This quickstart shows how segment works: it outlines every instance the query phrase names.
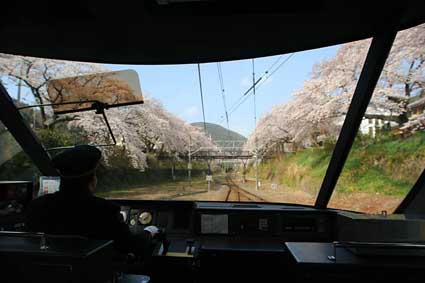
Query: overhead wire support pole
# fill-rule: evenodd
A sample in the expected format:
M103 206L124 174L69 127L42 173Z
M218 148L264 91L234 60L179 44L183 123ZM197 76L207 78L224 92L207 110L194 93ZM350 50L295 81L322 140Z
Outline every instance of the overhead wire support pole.
M18 79L17 94L17 100L19 104L21 101L21 95L22 83L22 79L21 79L23 76L23 65L21 65L20 68L20 74L19 74L21 78Z
M388 56L397 33L396 29L387 31L375 36L372 41L363 67L355 90L340 134L336 144L315 204L315 208L326 208L344 165L355 139L357 133L375 88Z
M191 158L191 137L189 134L189 140L188 157L188 175L189 187L191 187L191 171L192 167Z
M226 122L227 131L226 132L227 140L230 140L230 129L229 118L226 101L225 94L224 81L222 72L221 63L219 62L217 62L217 68L220 86L221 94L223 102L225 116Z
M205 134L207 134L206 123L205 112L204 108L203 91L202 85L201 72L200 65L198 62L197 66L198 70L198 76L200 92L201 102L203 118L203 123Z
M226 122L227 130L228 130L227 135L229 135L230 126L229 123L229 117L228 113L226 100L225 95L224 81L220 62L217 62L217 68L219 79L221 94L223 102L224 109Z
M205 134L206 135L208 134L207 131L205 114L205 110L203 97L203 93L202 82L200 65L198 62L197 66L198 70L198 75L200 91L201 101L202 110L203 118L203 122ZM208 175L211 175L210 161L207 161L208 171Z
M253 58L252 60L252 81L253 85L252 88L253 92L254 110L254 129L255 149L255 159L256 179L256 184L255 189L259 191L259 182L258 153L258 144L256 126L257 128L257 120L256 101L256 90L255 71L255 63Z

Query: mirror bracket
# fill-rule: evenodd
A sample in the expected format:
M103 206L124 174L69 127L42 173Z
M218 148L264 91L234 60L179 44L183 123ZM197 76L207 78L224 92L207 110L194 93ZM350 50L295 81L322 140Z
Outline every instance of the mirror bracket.
M92 103L91 107L83 109L76 111L74 110L67 113L56 113L56 115L72 113L81 112L92 110L94 110L96 114L100 114L102 115L109 132L111 138L113 142L109 144L100 144L95 146L101 147L110 146L114 146L117 144L116 139L114 135L105 112L105 110L109 109L111 105L95 100L90 101L66 102L61 103L39 104L25 106L21 107L17 107L18 111L25 109L37 107L42 107L59 105L74 104L78 104L90 102ZM56 147L48 148L47 151L56 150L60 150L75 147L73 146L65 146L61 147Z

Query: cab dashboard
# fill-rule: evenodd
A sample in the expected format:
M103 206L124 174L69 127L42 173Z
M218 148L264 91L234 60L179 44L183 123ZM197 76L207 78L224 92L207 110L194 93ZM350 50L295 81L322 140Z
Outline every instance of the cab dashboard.
M146 226L154 225L166 230L169 237L188 237L200 239L207 238L246 238L258 239L271 238L278 238L282 240L313 241L327 241L332 239L335 211L321 210L306 207L276 204L252 203L192 202L148 201L131 201L119 200L115 201L121 206L121 213L125 222L133 234L141 233Z
M107 249L94 247L93 266L99 266L99 260L105 260L114 266L110 269L120 273L140 275L147 274L153 278L152 282L186 281L190 282L277 282L283 276L290 282L315 282L315 278L329 282L338 282L342 280L350 282L370 282L364 279L375 280L374 274L385 274L380 282L387 282L391 278L404 278L406 271L413 278L412 282L422 282L425 275L425 244L416 249L424 241L423 234L414 231L425 231L425 219L421 218L396 215L369 215L326 209L322 210L303 206L280 204L224 202L154 201L132 200L114 200L120 206L122 219L133 234L142 234L147 226L154 225L163 231L162 237L154 240L152 249L146 257L135 257L128 254L117 258L105 255L111 252ZM26 239L27 235L22 235L17 239L15 233L2 235L8 241L14 243L24 241L25 245L22 254L26 256L30 245L44 261L49 254L42 248L42 240ZM66 240L53 238L48 240L50 253L55 253L51 260L52 268L57 266L57 256L54 244ZM416 242L415 249L401 249L396 245L387 246L388 242L403 243L407 241ZM4 242L4 253L10 254L19 262L24 262L21 257L16 257L16 250L10 250L10 245ZM61 254L71 246L72 261L75 257L75 239L72 239L66 249L60 246ZM360 250L354 250L349 246L340 246L350 241L362 242ZM387 250L376 250L375 242L383 242L380 247L390 248ZM79 263L86 268L87 259L85 253ZM101 242L102 246L112 247L111 243ZM108 268L101 268L98 272L103 273ZM391 256L383 255L381 251L388 252ZM373 244L372 249L367 248L368 244Z
M290 281L303 282L315 282L315 277L321 281L338 282L342 280L350 282L370 282L386 282L391 278L404 278L407 271L411 274L414 283L425 275L425 253L418 255L416 249L404 250L397 243L402 245L407 242L424 243L421 233L411 233L407 235L405 231L418 231L425 228L425 220L397 215L370 215L327 209L317 209L304 206L281 204L225 202L145 201L133 201L117 200L131 233L141 233L147 225L155 225L165 230L167 241L162 242L153 252L154 263L150 273L164 282L177 277L186 279L195 276L193 282L212 282L223 281L223 274L228 274L224 281L231 282L277 282L276 278L284 276ZM173 267L172 272L164 273L162 266ZM377 274L388 274L377 280L373 275ZM376 249L376 244L380 242L385 249ZM361 243L360 248L353 248L349 245Z

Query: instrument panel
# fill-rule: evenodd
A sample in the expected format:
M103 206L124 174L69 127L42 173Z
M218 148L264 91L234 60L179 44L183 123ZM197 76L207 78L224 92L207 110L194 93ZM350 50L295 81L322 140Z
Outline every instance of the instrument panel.
M188 203L182 203L177 205L174 203L169 202L131 201L117 201L121 206L121 214L125 223L128 225L132 233L141 233L146 226L153 225L166 230L168 234L185 234L190 233L192 204Z
M235 236L245 238L280 238L284 240L311 241L325 241L331 239L333 232L334 212L316 210L312 208L274 204L252 204L201 202L138 201L118 201L121 206L121 213L125 222L133 233L141 233L146 226L153 225L166 230L168 236L182 236L200 239L205 238L229 236Z
M332 235L332 231L333 213L311 209L296 207L289 208L281 205L256 205L256 207L248 206L248 207L232 204L219 207L206 203L197 203L195 210L195 233L202 236L223 235L256 238L254 237L264 238L277 237L286 240L292 240L294 239L302 241L312 240L321 241L329 239Z

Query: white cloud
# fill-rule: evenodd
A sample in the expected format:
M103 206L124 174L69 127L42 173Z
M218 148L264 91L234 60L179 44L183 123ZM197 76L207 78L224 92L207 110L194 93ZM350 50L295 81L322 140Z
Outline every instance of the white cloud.
M242 79L240 83L242 87L247 88L251 86L252 86L252 78L251 78L247 76L243 78Z
M200 112L198 107L196 106L191 106L187 108L186 108L184 112L187 115L185 116L192 117L198 115Z
M273 77L270 77L262 84L267 85L273 82ZM264 77L263 80L267 78L268 77Z

